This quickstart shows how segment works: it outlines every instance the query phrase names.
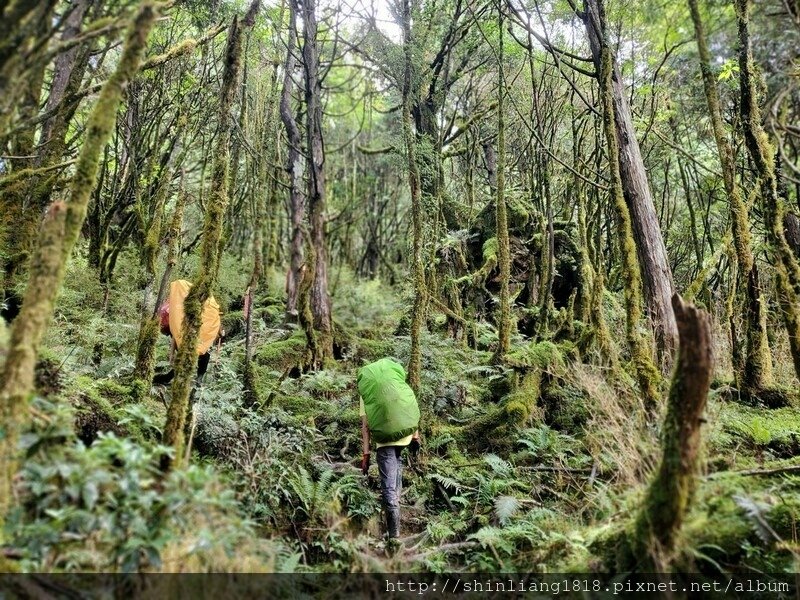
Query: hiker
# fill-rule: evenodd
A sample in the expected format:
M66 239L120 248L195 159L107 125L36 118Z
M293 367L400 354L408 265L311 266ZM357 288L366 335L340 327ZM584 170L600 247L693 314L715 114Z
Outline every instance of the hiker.
M169 298L159 307L160 333L171 337L170 362L174 360L182 336L181 331L184 315L184 303L192 284L185 280L175 280L170 285ZM224 335L221 325L219 306L213 296L209 296L203 306L201 316L201 326L197 343L198 363L196 381L201 382L207 370L210 360L212 346L216 340L220 340ZM167 385L174 377L174 368L166 373L156 375L152 382L157 385Z
M401 455L403 448L408 447L413 459L417 455L420 446L418 429L420 412L414 392L406 382L406 374L402 366L391 358L384 358L360 368L357 379L360 398L360 409L363 451L361 465L363 474L367 476L370 460L370 438L376 443L377 462L380 479L382 503L386 514L387 541L396 543L399 536L400 518L400 499L402 487L402 468Z

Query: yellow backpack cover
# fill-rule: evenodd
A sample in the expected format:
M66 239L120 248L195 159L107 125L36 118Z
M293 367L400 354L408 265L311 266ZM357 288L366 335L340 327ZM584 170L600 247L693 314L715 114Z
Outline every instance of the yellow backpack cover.
M206 353L211 347L218 336L221 326L221 319L219 306L213 296L209 296L203 305L201 316L201 325L197 345L197 354L201 355ZM184 302L192 285L188 280L177 280L170 283L169 304L169 323L171 334L177 346L180 346L182 337L182 328L184 316Z

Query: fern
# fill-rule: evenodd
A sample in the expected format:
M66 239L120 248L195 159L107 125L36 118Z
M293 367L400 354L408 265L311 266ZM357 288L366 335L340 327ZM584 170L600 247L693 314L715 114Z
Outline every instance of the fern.
M518 511L521 505L521 504L517 498L510 496L498 496L494 502L494 512L498 520L502 525L506 525L510 520Z
M508 476L512 473L512 468L510 464L495 454L485 454L483 459L489 466L494 473L503 476Z
M736 494L733 498L737 505L744 510L747 516L750 520L756 533L764 543L769 544L775 541L783 541L780 537L769 524L766 519L765 514L768 509L768 507L758 503L751 498Z
M429 475L428 474L428 478L438 483L443 487L448 490L455 491L457 495L460 493L463 487L461 483L452 478L451 477L436 473L433 473Z

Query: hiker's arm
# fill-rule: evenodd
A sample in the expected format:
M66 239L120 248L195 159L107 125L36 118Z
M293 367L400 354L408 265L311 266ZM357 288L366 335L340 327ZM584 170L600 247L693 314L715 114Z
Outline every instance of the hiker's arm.
M361 419L362 445L362 454L368 454L370 451L370 438L368 424L366 416L362 416Z

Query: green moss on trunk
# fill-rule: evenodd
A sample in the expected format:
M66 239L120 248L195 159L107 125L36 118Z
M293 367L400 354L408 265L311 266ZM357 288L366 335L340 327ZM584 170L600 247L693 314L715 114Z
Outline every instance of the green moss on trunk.
M16 470L16 454L17 438L33 383L33 372L39 345L52 315L54 302L64 277L65 265L79 235L86 216L89 199L95 185L100 156L112 132L123 91L138 69L156 14L155 4L146 1L140 8L129 29L121 58L114 72L103 87L87 123L86 134L71 184L69 202L53 204L39 236L39 245L31 262L30 274L20 315L14 322L11 346L4 369L0 400L2 406L4 434L0 446L0 514L4 515L9 507L11 496L11 482Z
M772 371L772 359L766 333L766 308L764 304L754 261L747 204L743 200L741 190L736 180L736 168L733 151L723 123L716 78L711 69L711 55L707 46L704 28L700 15L697 0L689 0L690 11L695 30L704 88L716 144L723 174L723 178L732 218L731 229L740 280L739 287L746 290L746 351L743 368L735 360L740 389L755 393L773 384Z
M680 338L679 355L668 398L667 411L662 429L662 458L654 479L648 487L642 507L637 518L632 546L636 557L655 571L664 571L671 559L677 534L687 513L692 495L699 454L701 427L711 379L713 364L711 328L708 314L684 302L675 294L673 301Z
M509 236L505 192L505 133L504 106L505 84L503 62L503 46L504 36L503 11L500 7L498 14L499 47L498 52L498 91L497 108L498 120L496 190L496 224L499 267L500 265L500 298L498 322L498 347L495 356L496 360L502 361L503 356L508 352L510 345L511 323L511 312L509 287L510 279L510 253Z
M170 446L174 453L172 457L165 455L162 459L161 468L168 471L172 466L182 466L184 459L184 432L189 404L189 400L197 359L196 346L201 323L202 306L209 296L217 280L219 268L223 222L229 198L230 139L232 127L231 111L237 92L241 64L242 32L244 26L252 27L259 2L255 0L242 20L235 16L229 28L218 115L219 124L213 161L211 189L205 215L198 275L185 301L185 310L181 345L178 350L175 366L175 376L172 386L172 398L168 408L163 438L164 444Z
M595 27L601 37L601 56L600 91L603 107L603 122L608 152L608 165L611 172L611 191L618 232L619 249L622 260L626 314L626 335L634 368L645 407L649 414L654 415L660 402L659 387L661 376L653 361L654 351L652 335L643 331L640 326L642 319L642 280L629 209L625 201L619 163L619 145L616 132L612 85L613 63L605 26L605 10L603 1L598 1L599 21ZM594 16L590 13L587 18Z
M773 149L761 124L761 113L757 96L756 74L751 48L749 24L750 0L735 0L735 5L738 30L741 107L742 126L746 147L759 178L768 240L774 260L779 295L785 327L789 336L796 374L800 379L800 266L786 238L783 225L785 212L785 206L778 192Z

